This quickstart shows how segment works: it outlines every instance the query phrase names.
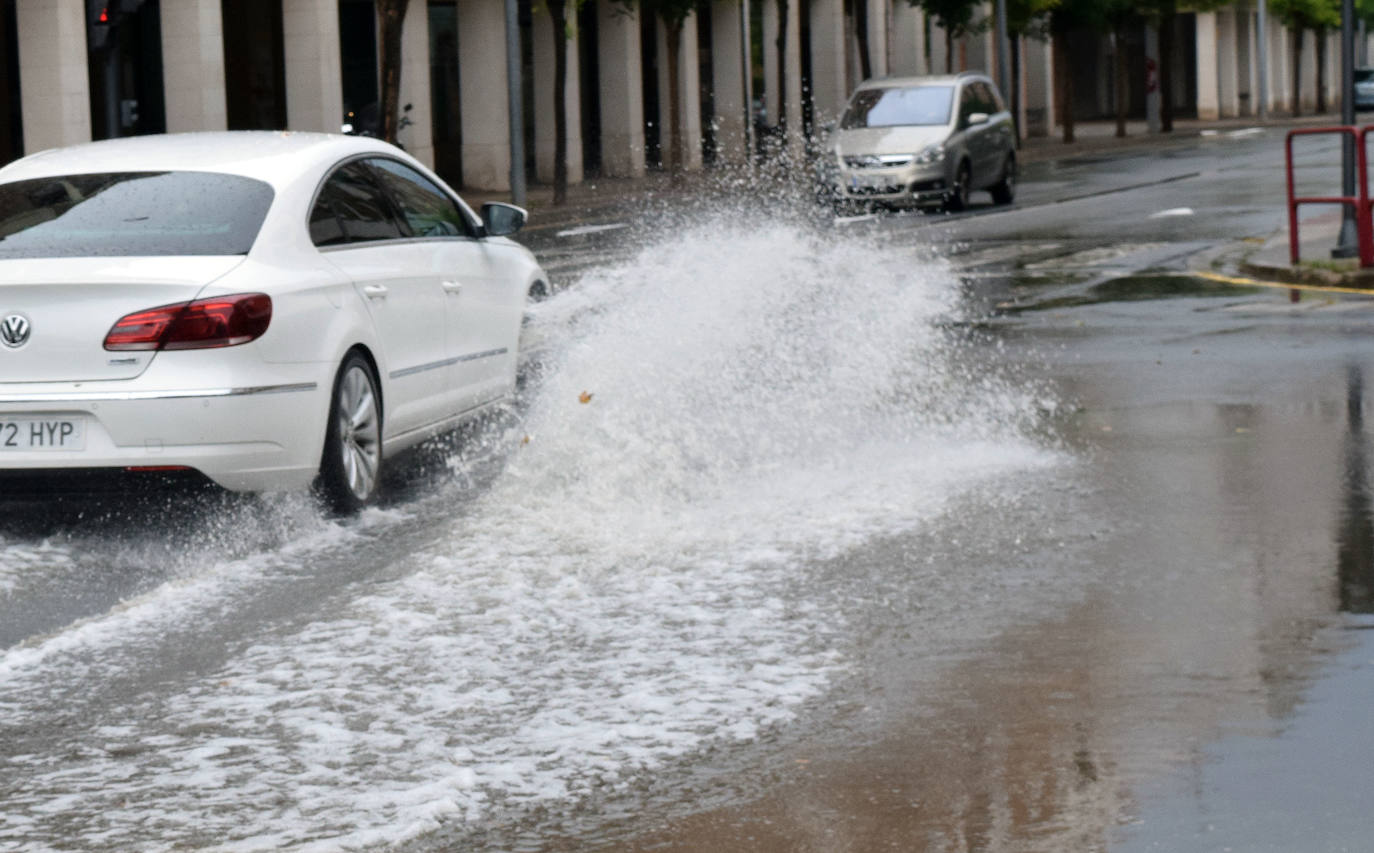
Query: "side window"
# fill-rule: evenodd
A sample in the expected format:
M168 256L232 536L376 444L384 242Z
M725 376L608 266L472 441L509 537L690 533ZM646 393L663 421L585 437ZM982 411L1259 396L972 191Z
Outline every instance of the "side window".
M970 84L965 84L960 90L959 123L960 127L967 127L969 116L973 113L978 111L977 100L975 93L974 85Z
M376 158L366 162L375 169L377 178L399 208L410 234L417 237L446 237L469 236L470 232L467 220L453 200L428 179L413 169L395 160Z
M983 85L986 91L986 99L988 106L988 113L995 114L1004 111L1006 107L1002 99L999 91L993 86L985 83Z
M311 240L318 246L401 238L403 233L388 203L366 169L360 163L354 162L340 167L325 181L310 217Z

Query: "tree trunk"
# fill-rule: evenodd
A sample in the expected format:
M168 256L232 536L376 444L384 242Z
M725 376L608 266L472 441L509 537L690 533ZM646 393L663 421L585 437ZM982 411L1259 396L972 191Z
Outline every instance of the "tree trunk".
M777 57L777 77L778 91L777 96L778 110L776 126L780 139L786 139L787 111L787 36L789 7L788 0L776 0L778 16L778 32L775 42Z
M1126 124L1127 114L1127 103L1129 95L1128 84L1128 75L1129 71L1128 60L1124 46L1125 40L1123 30L1119 29L1115 32L1116 66L1116 84L1115 88L1116 96L1116 138L1123 138L1127 136Z
M1301 117L1301 71L1303 36L1303 28L1295 27L1292 32L1293 36L1293 86L1292 113L1293 117Z
M402 64L402 31L409 0L377 0L376 8L379 22L381 87L379 110L381 121L382 139L395 145L398 140L400 109L400 76Z
M552 22L554 43L554 96L553 100L555 140L554 161L554 189L553 202L556 206L566 203L568 180L566 85L567 69L567 41L566 0L546 0Z
M869 80L872 76L872 70L868 29L868 0L853 0L854 19L860 69L861 80Z
M670 174L673 184L681 182L685 167L685 136L683 132L683 121L681 105L680 65L681 44L684 24L681 20L675 23L665 22L667 50L669 97L669 130L671 158Z
M1175 5L1171 0L1162 9L1159 33L1159 44L1160 62L1159 75L1161 99L1160 104L1160 132L1172 132L1173 125L1172 77L1174 49L1174 33L1176 20Z
M1317 58L1316 71L1316 112L1321 115L1328 111L1327 97L1327 80L1326 70L1327 48L1327 32L1325 27L1315 29Z
M1052 35L1053 43L1055 74L1058 83L1061 126L1063 130L1063 142L1070 145L1075 141L1074 130L1072 73L1068 69L1068 53L1065 33L1056 33Z
M952 74L954 65L954 41L952 31L948 28L944 28L946 53L945 74Z

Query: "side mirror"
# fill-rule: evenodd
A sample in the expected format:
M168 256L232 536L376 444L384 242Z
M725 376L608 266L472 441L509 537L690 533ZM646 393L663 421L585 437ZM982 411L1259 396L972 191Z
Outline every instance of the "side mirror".
M969 115L967 121L967 126L974 126L988 123L990 119L990 114L983 112L974 112Z
M481 217L486 236L507 236L518 232L523 226L527 220L527 212L523 209L514 205L496 202L484 203L481 209Z

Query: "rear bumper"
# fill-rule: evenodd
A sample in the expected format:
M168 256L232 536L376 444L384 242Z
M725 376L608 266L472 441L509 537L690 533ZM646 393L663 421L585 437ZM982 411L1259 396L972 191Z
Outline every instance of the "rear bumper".
M126 469L183 466L197 471L225 488L238 491L264 491L299 488L309 484L318 470L331 389L327 365L272 366L270 375L247 376L248 382L206 384L170 383L166 373L151 370L138 380L100 383L7 383L0 386L0 422L7 418L80 419L85 435L80 447L43 449L0 448L0 488L7 477L29 482L43 479L43 472L122 471Z

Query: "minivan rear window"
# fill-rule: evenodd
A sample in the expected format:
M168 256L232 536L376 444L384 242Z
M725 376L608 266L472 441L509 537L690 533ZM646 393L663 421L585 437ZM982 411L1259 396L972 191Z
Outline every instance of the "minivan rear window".
M255 240L275 194L269 184L246 177L209 172L181 171L77 174L0 183L0 258L59 258L68 257L246 255Z
M863 89L855 94L842 120L841 129L921 125L943 125L949 123L953 98L953 85L928 85L915 87Z

